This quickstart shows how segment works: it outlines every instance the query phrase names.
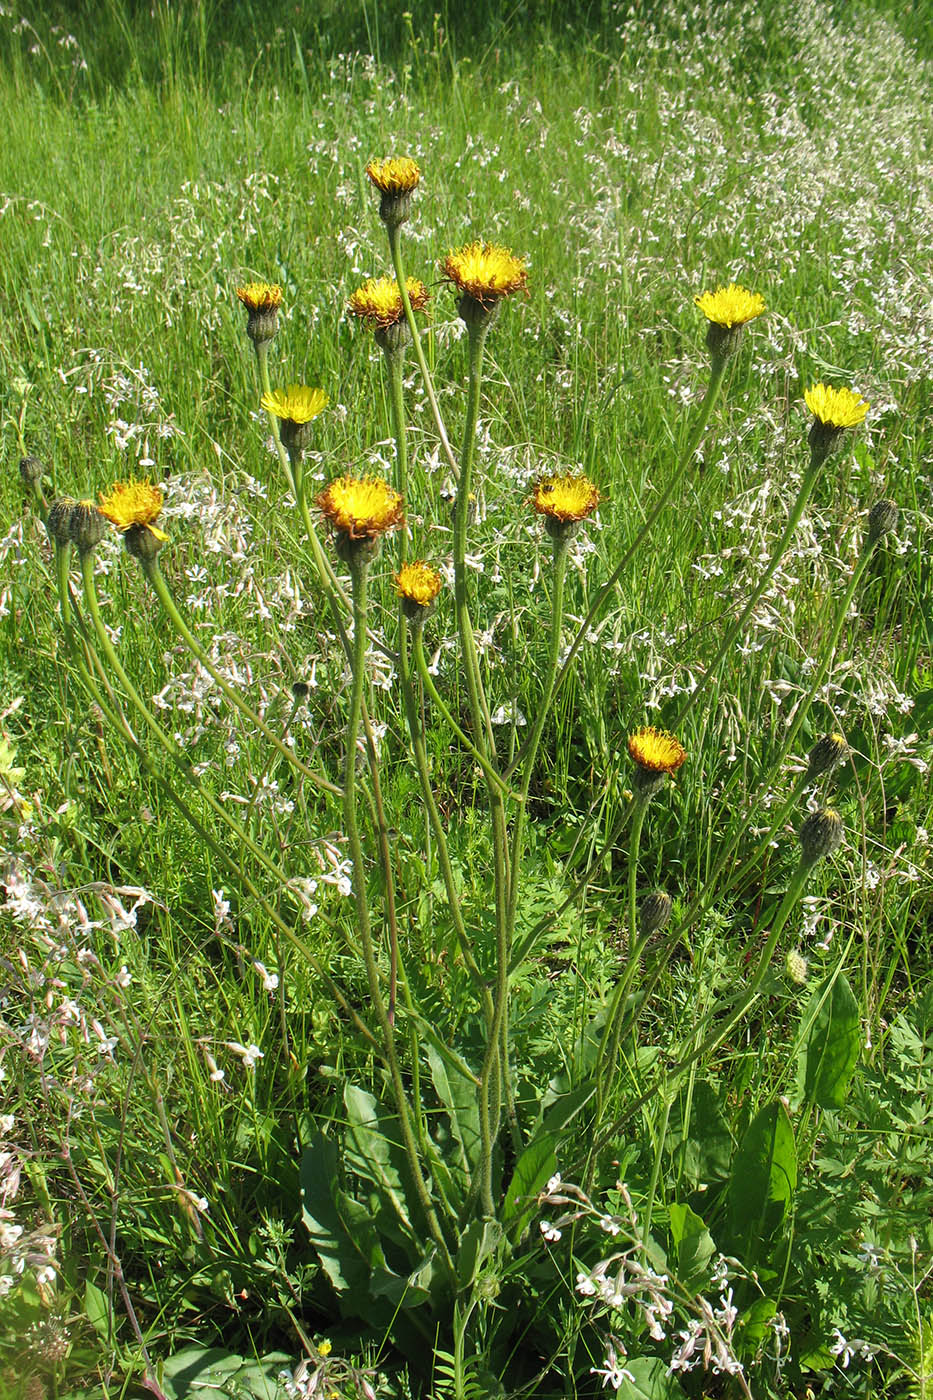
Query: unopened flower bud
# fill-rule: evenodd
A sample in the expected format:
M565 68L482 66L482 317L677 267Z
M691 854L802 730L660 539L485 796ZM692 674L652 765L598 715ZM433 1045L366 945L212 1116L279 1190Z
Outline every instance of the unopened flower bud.
M75 504L72 508L69 520L69 528L70 538L82 555L94 549L103 537L106 530L106 519L93 501L86 499Z
M841 844L843 833L843 820L836 810L828 808L821 808L807 816L800 829L799 838L801 849L801 857L805 865L811 865L832 854Z
M310 692L310 687L306 682L300 681L295 681L292 686L292 693L296 703L299 704L306 702Z
M797 950L788 951L786 959L786 968L789 979L797 985L804 985L808 975L808 960Z
M24 484L31 487L40 481L44 470L43 465L37 457L27 456L19 459L19 474Z
M647 937L664 929L670 920L673 906L671 898L665 891L658 889L648 895L642 900L639 910L639 932L643 938Z
M897 504L889 498L882 498L873 505L869 513L868 522L868 539L870 544L874 544L886 534L892 532L897 528L899 517L899 512Z
M72 538L70 528L71 513L77 503L71 497L62 497L54 502L49 511L46 523L46 527L50 536L57 545L64 546L70 545Z
M124 531L124 542L127 553L134 557L144 564L155 560L165 541L158 537L147 525L135 525Z
M835 732L820 738L810 751L806 779L809 784L817 778L832 771L848 756L849 748L843 736Z

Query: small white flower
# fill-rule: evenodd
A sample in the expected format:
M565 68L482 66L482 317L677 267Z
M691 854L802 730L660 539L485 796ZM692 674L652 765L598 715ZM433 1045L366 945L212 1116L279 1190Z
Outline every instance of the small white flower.
M540 1229L543 1237L546 1242L551 1243L559 1241L562 1237L562 1231L551 1223L543 1220L540 1223Z

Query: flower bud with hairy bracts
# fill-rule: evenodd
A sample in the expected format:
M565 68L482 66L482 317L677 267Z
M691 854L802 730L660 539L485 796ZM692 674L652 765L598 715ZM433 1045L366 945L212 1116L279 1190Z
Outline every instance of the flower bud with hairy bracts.
M807 782L812 782L836 768L848 756L849 748L842 734L834 733L822 736L812 748L808 757Z
M34 456L25 456L20 459L18 468L20 477L25 485L32 487L41 481L44 470L42 462Z
M106 530L107 521L95 503L90 500L82 500L72 507L69 522L70 537L81 555L92 551L100 542Z
M888 498L882 498L873 505L869 513L868 522L868 538L871 545L875 544L886 534L896 530L899 519L899 510L896 502Z
M644 897L640 905L638 918L640 935L644 938L663 930L670 921L673 905L671 898L665 891L658 889Z
M72 497L62 497L55 501L50 508L45 526L50 536L57 545L70 546L72 539L70 525L72 511L77 503Z
M124 542L127 553L144 564L153 562L165 543L165 539L161 538L145 525L135 525L124 531Z
M809 867L832 854L841 844L844 828L842 818L836 810L829 808L821 808L809 814L801 826L799 833L802 862Z

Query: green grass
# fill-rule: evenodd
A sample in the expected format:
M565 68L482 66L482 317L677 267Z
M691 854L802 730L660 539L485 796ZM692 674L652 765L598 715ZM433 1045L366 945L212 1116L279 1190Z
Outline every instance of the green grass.
M47 534L14 469L23 452L43 460L47 495L93 496L117 476L147 471L166 485L164 573L200 638L274 728L285 727L295 679L313 684L291 727L305 761L340 782L349 678L267 430L235 286L253 275L281 283L287 308L272 353L273 382L321 385L331 397L305 468L321 484L344 469L392 471L392 437L383 358L343 310L351 290L390 265L364 166L371 154L411 152L425 173L404 238L408 270L433 285L428 353L454 444L462 430L468 352L436 260L473 236L500 240L529 259L529 294L506 305L490 335L478 436L475 627L493 630L482 660L502 762L518 749L539 706L549 624L549 545L525 501L535 475L570 465L587 471L605 497L568 570L566 617L578 621L669 481L709 375L696 293L734 279L763 293L769 313L749 327L692 469L604 608L547 723L533 781L518 935L530 934L594 860L588 890L538 938L515 980L512 1020L519 1113L528 1132L541 1096L582 1082L597 1015L626 965L627 836L604 848L628 809L630 730L676 719L775 547L807 461L804 388L817 380L856 387L873 406L866 428L823 472L802 523L748 629L679 726L689 763L650 809L640 847L637 890L668 889L676 926L704 889L703 916L645 953L658 975L625 1042L603 1122L626 1119L598 1163L592 1197L608 1201L618 1176L652 1217L654 1266L691 1285L675 1207L688 1206L788 1319L790 1362L758 1361L753 1393L921 1394L928 1345L930 1006L931 404L929 23L922 7L756 5L482 8L301 7L276 30L260 5L136 8L113 3L0 17L0 169L0 373L5 520L0 558L0 716L20 768L2 818L10 902L0 924L3 1109L23 1176L11 1218L58 1231L56 1283L16 1287L0 1327L0 1393L141 1395L141 1336L172 1400L186 1392L169 1358L205 1366L209 1347L243 1358L241 1394L274 1394L247 1365L294 1369L306 1337L378 1370L377 1394L595 1394L612 1329L640 1364L671 1355L632 1320L593 1319L573 1284L610 1246L584 1219L545 1249L536 1223L510 1266L489 1264L457 1381L444 1380L452 1316L384 1315L360 1296L339 1307L303 1223L298 1164L317 1128L340 1141L348 1082L388 1101L384 1069L310 966L244 890L256 880L360 1011L370 1008L347 899L322 878L346 855L341 805L300 782L204 683L116 538L100 545L98 587L125 666L202 778L292 878L318 879L311 921L210 818L223 858L204 846L92 705L64 645ZM393 679L372 689L404 957L421 1017L469 1060L481 1055L481 1018L454 934ZM755 1010L675 1085L666 1075L712 1012L750 981L796 861L801 802L768 834L815 739L842 731L852 758L819 788L843 813L847 838L790 918ZM490 850L479 769L430 713L425 742L465 913L485 973L494 966ZM817 989L837 978L856 996L859 1058L844 1107L817 1107L796 1077ZM755 1122L785 1095L796 1135L797 1191L780 1221L747 1222L731 1171ZM451 516L433 424L411 354L405 364L412 479L408 515L416 555L449 558ZM820 693L785 763L775 764L785 727L824 652L875 499L895 499L900 524L865 571ZM450 594L425 629L442 695L466 722ZM372 628L396 645L390 547L374 567ZM702 1371L664 1381L653 1369L638 1375L650 1395L701 1394ZM557 1158L566 1180L583 1181L587 1113ZM744 1354L753 1365L756 1287L737 1271ZM149 890L133 927L113 921L101 896ZM118 1252L140 1334L135 1336L97 1231ZM835 1328L873 1347L845 1370L830 1350ZM811 963L805 988L784 975L784 954L798 947ZM441 1097L426 1090L432 1126L450 1132ZM372 902L381 911L385 883L373 846ZM66 1016L41 1055L29 1035ZM279 786L248 806L258 775ZM232 906L225 924L210 892L223 889ZM263 1051L250 1070L230 1043ZM268 991L255 960L281 979Z

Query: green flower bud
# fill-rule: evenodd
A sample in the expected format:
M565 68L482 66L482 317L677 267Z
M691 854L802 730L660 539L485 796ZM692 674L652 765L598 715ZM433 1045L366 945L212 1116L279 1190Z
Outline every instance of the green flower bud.
M68 546L72 541L70 525L72 511L76 504L75 499L68 497L62 497L54 502L49 511L46 523L46 527L50 536L57 545Z
M38 458L31 456L26 456L19 459L19 474L24 484L31 487L40 481L44 470L42 462Z
M663 930L670 920L673 906L671 898L665 891L659 889L647 895L642 901L639 910L639 932L643 938Z
M107 521L93 501L84 499L73 506L69 518L69 536L82 556L93 550L104 536L106 529Z
M806 778L809 784L819 777L830 772L848 756L849 748L843 736L835 732L820 738L810 751Z
M800 829L799 834L802 861L809 866L830 855L838 848L842 840L844 828L842 818L836 810L828 808L821 808L807 816Z
M869 513L868 522L868 538L870 544L874 544L886 534L892 532L897 528L899 517L899 511L896 503L888 498L882 498L873 505Z

